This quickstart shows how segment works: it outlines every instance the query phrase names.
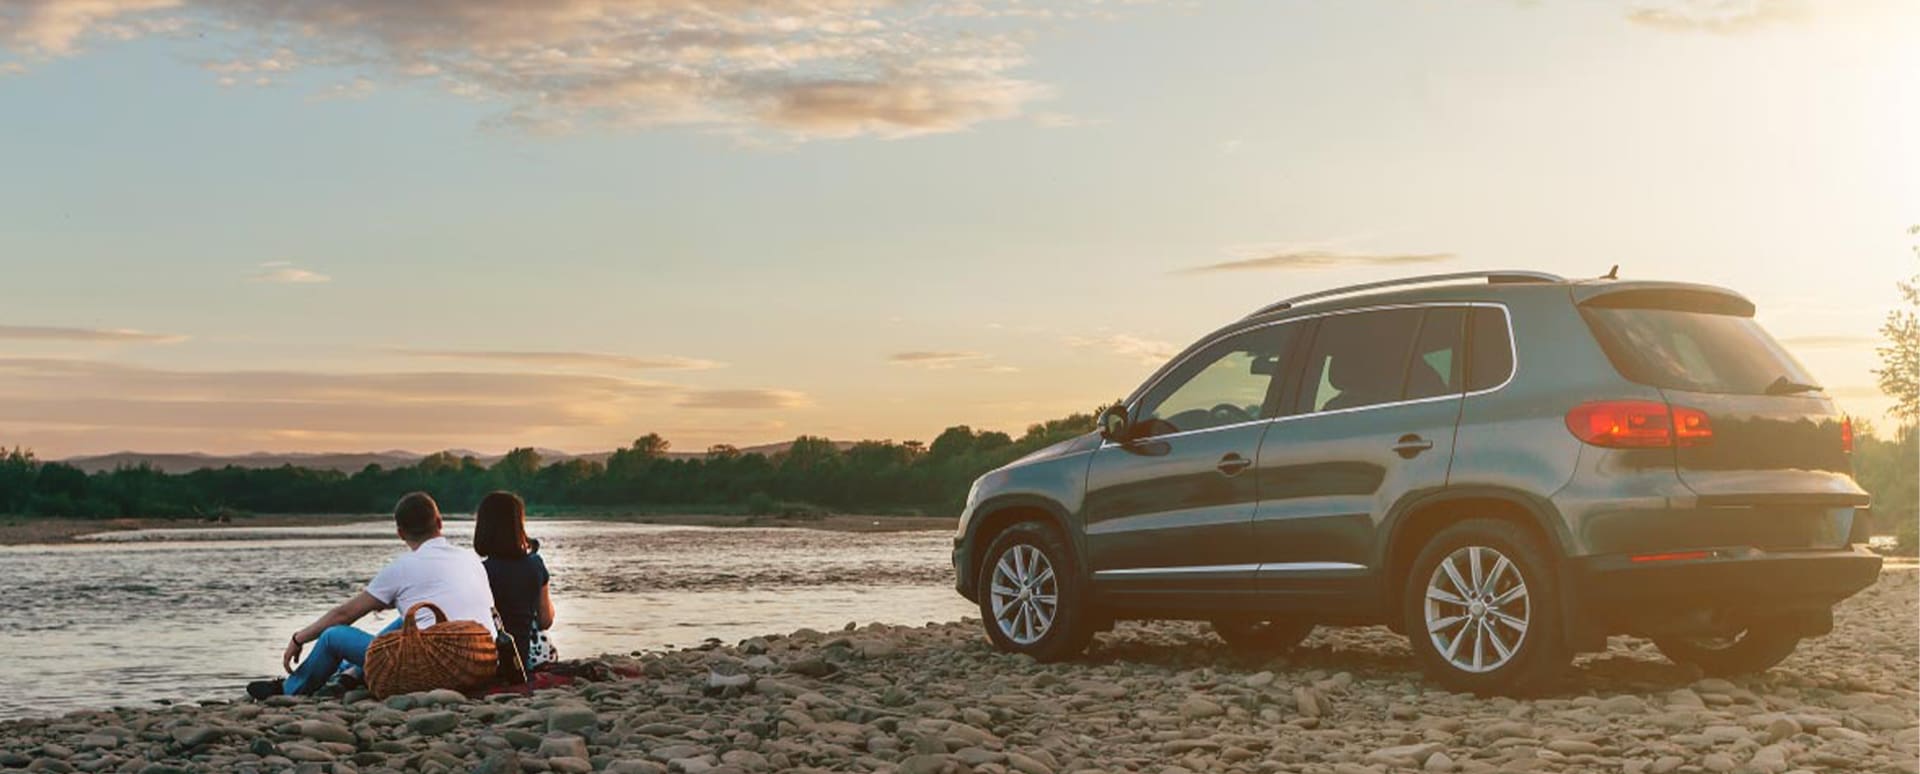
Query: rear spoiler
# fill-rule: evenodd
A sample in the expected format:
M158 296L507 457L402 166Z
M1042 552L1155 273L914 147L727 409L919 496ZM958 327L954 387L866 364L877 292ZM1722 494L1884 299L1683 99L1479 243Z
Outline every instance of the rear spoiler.
M1670 282L1633 281L1584 283L1573 286L1570 292L1577 305L1602 308L1646 308L1748 317L1755 314L1755 304L1741 294L1724 288L1701 284Z

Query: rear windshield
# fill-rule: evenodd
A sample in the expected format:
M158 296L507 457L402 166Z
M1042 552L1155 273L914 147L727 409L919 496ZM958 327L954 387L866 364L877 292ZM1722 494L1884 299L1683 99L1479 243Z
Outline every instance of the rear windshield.
M1587 306L1581 309L1613 363L1627 379L1666 389L1714 393L1754 395L1803 391L1793 385L1810 386L1816 384L1802 366L1750 316L1657 308Z

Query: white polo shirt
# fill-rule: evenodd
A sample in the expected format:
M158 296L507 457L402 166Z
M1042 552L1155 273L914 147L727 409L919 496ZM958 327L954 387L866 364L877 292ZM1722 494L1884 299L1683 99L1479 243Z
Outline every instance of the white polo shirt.
M366 592L377 600L403 614L412 604L430 601L444 611L450 620L467 620L483 624L491 634L494 630L491 612L493 603L488 576L480 557L472 551L454 546L443 537L435 537L393 560L369 582ZM423 628L437 622L431 610L422 610L416 620Z

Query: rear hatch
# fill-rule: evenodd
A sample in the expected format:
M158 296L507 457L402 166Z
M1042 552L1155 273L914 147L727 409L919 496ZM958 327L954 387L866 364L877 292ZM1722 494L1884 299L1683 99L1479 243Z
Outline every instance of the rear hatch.
M1846 420L1803 366L1753 319L1754 305L1739 295L1717 288L1675 284L1638 283L1631 285L1582 288L1581 311L1613 363L1625 378L1660 389L1673 411L1678 428L1674 451L1677 474L1707 508L1751 509L1747 515L1774 515L1749 526L1770 533L1755 542L1792 548L1843 544L1856 506L1865 506L1869 498L1853 479L1844 427ZM1695 422L1701 427L1689 433L1685 425Z

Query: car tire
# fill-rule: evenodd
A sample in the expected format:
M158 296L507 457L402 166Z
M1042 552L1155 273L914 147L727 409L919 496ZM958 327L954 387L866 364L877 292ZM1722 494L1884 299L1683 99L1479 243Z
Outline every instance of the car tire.
M1024 522L1008 527L992 541L981 562L979 600L983 626L993 645L1002 652L1025 654L1041 661L1058 661L1080 655L1091 640L1095 616L1087 609L1084 585L1070 547L1057 530L1042 522Z
M1532 694L1552 688L1562 677L1572 656L1565 644L1557 578L1549 550L1538 534L1516 523L1493 519L1468 519L1443 528L1422 547L1407 576L1402 605L1405 629L1420 667L1432 680L1451 690L1486 695Z
M1709 676L1726 677L1760 673L1780 663L1793 653L1801 639L1799 635L1778 627L1757 625L1747 629L1730 642L1708 643L1685 637L1654 637L1655 646L1674 663L1697 666Z
M1296 647L1310 635L1315 627L1312 623L1282 620L1234 619L1217 619L1210 622L1214 631L1236 653L1252 656L1270 655L1290 650Z

